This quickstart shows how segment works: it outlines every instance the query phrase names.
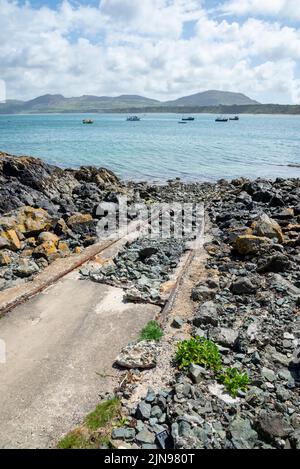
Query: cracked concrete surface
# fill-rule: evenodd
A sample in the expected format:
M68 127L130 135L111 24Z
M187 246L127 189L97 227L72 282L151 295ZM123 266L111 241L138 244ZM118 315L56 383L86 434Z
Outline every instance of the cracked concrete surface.
M0 319L0 339L4 340L6 345L6 364L0 364L0 448L44 448L53 447L62 436L81 422L84 416L95 407L99 401L99 392L112 390L115 380L111 376L117 373L112 367L113 362L120 349L138 336L139 332L146 323L160 313L160 308L154 305L126 304L122 301L122 290L109 286L81 280L73 273L30 300L16 308ZM111 377L103 377L104 373Z

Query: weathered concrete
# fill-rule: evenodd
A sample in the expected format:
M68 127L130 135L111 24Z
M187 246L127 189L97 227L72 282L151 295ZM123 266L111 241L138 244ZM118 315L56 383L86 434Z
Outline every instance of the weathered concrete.
M0 320L0 338L6 342L7 358L5 365L0 363L0 448L45 448L53 446L61 436L79 424L84 415L91 410L99 401L98 392L111 389L114 381L110 376L115 374L112 364L120 349L136 337L143 326L160 312L160 308L152 305L141 305L125 304L122 300L123 292L119 289L86 281L78 280L76 274L72 273L40 294L14 309Z

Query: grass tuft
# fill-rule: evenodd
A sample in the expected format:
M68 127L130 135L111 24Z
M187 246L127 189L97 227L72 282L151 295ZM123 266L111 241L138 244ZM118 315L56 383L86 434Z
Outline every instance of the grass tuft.
M159 341L163 336L163 332L160 326L156 321L153 320L148 322L148 323L142 330L139 337L139 341Z
M121 402L117 397L104 402L97 406L95 410L89 414L86 417L83 425L67 434L57 445L57 449L96 449L103 446L110 448L111 444L111 431L113 427L124 421L124 418L121 414Z
M115 418L117 417L120 412L121 408L121 404L119 398L114 398L104 402L97 406L95 410L89 414L87 416L85 420L86 425L89 429L94 431L104 426L109 423Z
M80 428L74 430L68 434L61 440L60 441L57 446L58 449L86 449L92 447L91 443L90 442L83 433L83 432Z

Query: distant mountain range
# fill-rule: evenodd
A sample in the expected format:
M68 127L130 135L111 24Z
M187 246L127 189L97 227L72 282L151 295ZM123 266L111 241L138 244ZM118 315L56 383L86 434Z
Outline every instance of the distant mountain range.
M88 95L80 96L82 97L66 98L59 94L52 95L48 94L36 98L29 101L7 100L6 104L0 104L0 113L43 113L66 112L92 112L115 111L125 111L133 109L156 108L173 108L191 106L195 107L208 106L233 105L257 105L259 103L242 94L238 93L218 91L206 91L172 101L163 102L136 95L123 95L116 97L108 97L104 96L100 97Z
M211 90L189 96L183 97L173 101L169 101L163 104L169 106L173 106L177 107L184 106L209 106L232 105L250 105L259 104L258 102L251 99L244 94L238 93L219 91Z
M47 94L28 101L13 100L9 100L4 104L0 104L0 114L23 114L46 113L97 113L104 112L143 113L166 112L183 114L192 113L242 114L289 114L300 115L300 105L261 104L243 94L239 93L211 90L180 98L176 100L164 102L136 95L123 95L116 97L84 95L80 97L66 98L59 94L52 95Z

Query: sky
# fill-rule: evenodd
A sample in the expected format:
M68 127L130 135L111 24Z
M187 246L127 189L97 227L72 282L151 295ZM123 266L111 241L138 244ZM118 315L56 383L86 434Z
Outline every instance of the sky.
M241 92L263 103L300 104L300 0L76 0L0 0L0 80L5 82L8 99L30 99L47 93L62 94L67 97L89 94L100 96L117 96L123 94L137 94L161 100L167 100L211 89Z

